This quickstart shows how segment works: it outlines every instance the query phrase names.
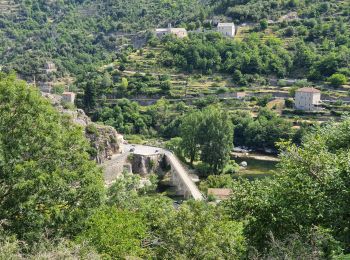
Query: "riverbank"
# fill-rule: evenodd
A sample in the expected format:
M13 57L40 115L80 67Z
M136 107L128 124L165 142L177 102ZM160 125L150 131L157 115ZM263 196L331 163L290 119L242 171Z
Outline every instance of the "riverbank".
M235 152L231 152L231 156L234 158L239 159L244 159L244 158L257 160L262 161L279 162L280 160L277 156L267 155L256 153L245 153Z

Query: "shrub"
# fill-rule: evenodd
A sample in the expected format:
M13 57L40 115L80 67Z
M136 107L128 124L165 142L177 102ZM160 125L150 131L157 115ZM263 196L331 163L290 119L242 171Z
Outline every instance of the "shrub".
M91 123L92 124L87 125L85 131L86 129L86 133L88 134L91 134L98 135L98 130L95 124Z
M345 84L347 81L347 77L345 75L338 73L333 74L330 78L329 76L328 80L331 86L336 87L340 87L340 86Z

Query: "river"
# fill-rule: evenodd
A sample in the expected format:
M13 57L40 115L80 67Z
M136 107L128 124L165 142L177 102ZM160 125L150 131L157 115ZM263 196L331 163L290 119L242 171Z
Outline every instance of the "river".
M258 178L262 178L264 177L271 176L276 169L279 161L277 157L261 154L251 154L247 155L241 154L236 154L236 153L232 155L232 159L236 161L236 163L240 164L243 162L247 162L248 166L244 168L242 166L239 171L235 176L236 178L240 177L247 178L251 180Z

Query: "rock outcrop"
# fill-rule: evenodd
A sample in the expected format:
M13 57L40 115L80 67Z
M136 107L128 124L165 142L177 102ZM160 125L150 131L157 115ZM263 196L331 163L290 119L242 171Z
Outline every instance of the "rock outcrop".
M91 146L91 150L90 152L92 159L96 160L100 164L110 159L113 155L117 154L121 154L123 151L123 145L124 141L123 136L118 133L114 128L110 126L100 125L92 122L82 109L68 109L64 108L61 104L61 97L57 95L50 94L44 93L44 97L48 98L55 108L60 112L65 115L69 115L74 123L81 126L84 129L85 135L90 142Z
M96 151L95 158L98 163L102 163L112 158L113 155L117 154L121 154L123 151L123 136L117 133L117 132L113 127L100 125L93 123L89 123L85 128L85 132L86 136L90 141L92 148Z

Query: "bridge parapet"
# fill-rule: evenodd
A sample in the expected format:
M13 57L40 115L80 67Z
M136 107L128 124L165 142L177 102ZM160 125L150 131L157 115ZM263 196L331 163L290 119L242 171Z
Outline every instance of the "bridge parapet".
M188 198L192 198L196 200L203 200L204 198L202 194L199 190L195 183L192 180L188 174L185 169L175 155L168 151L165 151L164 154L168 164L171 166L171 178L173 183L177 188L178 194L183 196L188 199Z

